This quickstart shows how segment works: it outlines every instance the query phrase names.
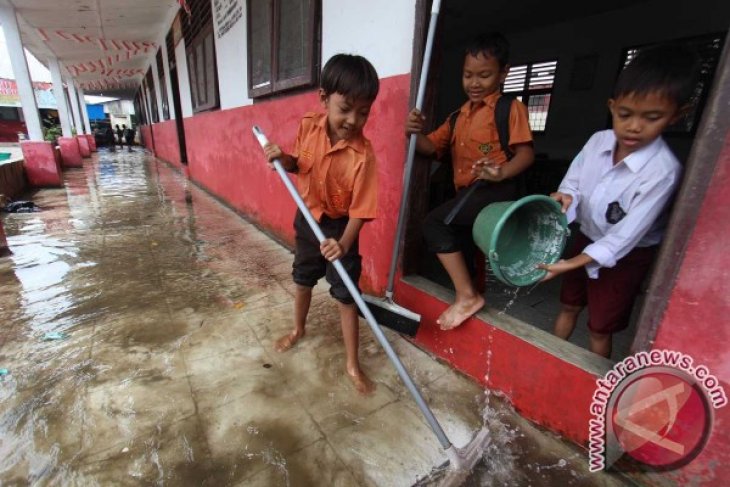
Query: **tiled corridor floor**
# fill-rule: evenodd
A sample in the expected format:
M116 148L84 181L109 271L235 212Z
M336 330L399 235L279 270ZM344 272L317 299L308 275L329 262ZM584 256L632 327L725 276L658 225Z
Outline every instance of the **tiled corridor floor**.
M344 376L344 351L340 337L337 311L324 286L317 287L306 338L285 354L273 352L272 341L289 329L294 291L290 279L292 254L161 162L140 151L97 154L80 169L65 172L65 188L40 190L30 196L43 210L36 213L2 215L12 255L0 258L0 367L9 371L0 381L0 485L408 486L446 458L366 324L361 327L361 361L378 388L372 397L358 397ZM465 444L486 418L493 435L485 466L471 485L622 485L614 476L587 473L585 452L533 427L498 399L391 332L387 334L455 444Z

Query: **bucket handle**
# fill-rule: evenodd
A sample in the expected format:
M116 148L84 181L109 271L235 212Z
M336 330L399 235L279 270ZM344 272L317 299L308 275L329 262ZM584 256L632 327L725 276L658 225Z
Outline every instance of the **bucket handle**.
M499 257L497 252L495 251L491 251L489 255L489 258L494 261L497 262L499 261Z

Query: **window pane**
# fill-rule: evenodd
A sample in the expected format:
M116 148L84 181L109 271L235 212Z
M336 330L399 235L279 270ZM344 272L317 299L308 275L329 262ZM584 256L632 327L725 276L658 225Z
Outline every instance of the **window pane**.
M528 100L528 108L530 128L534 131L543 131L545 130L550 102L551 94L542 94L540 95L531 95Z
M271 34L272 24L271 20L272 0L250 0L250 8L251 18L249 22L251 33L251 46L249 46L251 57L251 88L260 88L271 84Z
M503 92L507 93L512 92L519 92L524 90L525 86L527 71L527 65L520 65L518 66L511 66L508 75L505 80L504 85Z
M557 61L551 61L549 62L537 63L532 65L530 72L529 90L546 89L552 88L554 80L556 67L557 67Z
M278 79L283 80L306 76L308 68L308 55L310 48L309 28L311 20L310 2L299 0L281 0L280 5L280 23L278 45Z

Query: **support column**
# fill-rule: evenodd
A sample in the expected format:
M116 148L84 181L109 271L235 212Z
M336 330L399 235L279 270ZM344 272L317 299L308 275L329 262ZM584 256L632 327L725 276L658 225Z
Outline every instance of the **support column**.
M164 37L160 43L162 51L163 63L163 71L166 85L166 89L168 96L168 109L171 121L172 120L176 119L175 109L174 107L171 80L169 68L169 58L168 56L167 45Z
M37 106L34 92L20 35L15 11L12 7L0 6L0 24L2 25L13 72L16 80L18 92L21 102L21 106L30 141L43 141L43 135L39 112Z
M63 167L82 167L82 157L77 139L73 137L69 115L68 105L59 64L57 58L51 58L48 61L52 79L54 95L56 98L63 137L58 138L58 143L60 148Z
M88 110L86 105L85 96L85 92L83 88L79 87L78 86L77 90L81 112L86 133L85 137L89 146L90 152L96 152L97 150L94 135L91 129L90 125L90 121L88 115Z
M87 138L86 138L82 119L77 91L74 83L72 79L67 79L67 88L75 125L77 134L74 138L78 143L80 155L83 157L90 157L91 153Z
M74 125L76 129L76 134L79 135L84 133L83 124L80 114L78 96L72 79L67 79L66 82L69 95L69 100L73 117Z
M52 80L54 96L57 102L63 137L71 137L72 134L67 102L61 74L60 67L56 58L50 58L48 61L49 68Z
M153 93L157 100L158 119L160 122L164 121L162 101L161 90L158 69L157 70L156 56L154 56L151 66L153 77L153 81L154 89Z
M85 93L84 89L79 87L77 90L79 99L79 102L86 134L92 134L92 132L88 115L88 112L85 100Z

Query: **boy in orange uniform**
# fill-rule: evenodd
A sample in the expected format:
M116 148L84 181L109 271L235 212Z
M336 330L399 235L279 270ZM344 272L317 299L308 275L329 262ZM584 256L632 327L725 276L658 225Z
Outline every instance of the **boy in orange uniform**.
M377 197L377 177L375 156L371 145L362 132L379 89L379 79L373 66L362 56L339 54L334 56L326 63L321 76L320 100L325 114L306 113L300 124L294 150L291 154L283 152L278 145L270 143L264 149L269 162L279 158L285 170L297 173L298 190L327 239L320 243L307 224L301 212L297 211L294 223L296 239L293 279L296 284L294 330L277 340L274 348L281 353L291 348L305 333L305 324L311 301L312 289L322 276L331 284L330 293L338 302L346 354L346 371L357 391L363 394L371 393L376 388L360 367L358 356L358 313L353 299L331 263L339 258L354 283L358 283L361 271L361 259L358 248L358 237L363 224L376 217Z
M447 120L433 132L427 135L422 134L424 118L416 108L410 113L406 125L406 134L418 134L416 150L422 155L440 158L450 150L454 173L454 182L457 192L455 197L430 212L425 219L423 231L428 249L436 254L452 280L456 293L455 302L442 313L437 321L441 329L449 330L458 326L484 306L485 300L474 287L462 252L471 237L471 228L479 212L490 203L516 199L518 187L515 177L532 164L534 157L527 108L515 99L509 108L509 127L508 147L501 147L495 115L495 108L501 95L500 88L508 73L509 44L501 34L494 33L478 37L467 47L462 74L462 84L468 99L459 111L452 132L452 121ZM451 222L445 221L454 208L477 180L482 180Z

